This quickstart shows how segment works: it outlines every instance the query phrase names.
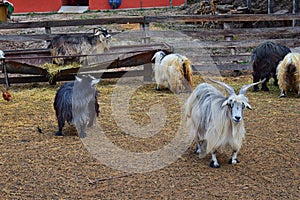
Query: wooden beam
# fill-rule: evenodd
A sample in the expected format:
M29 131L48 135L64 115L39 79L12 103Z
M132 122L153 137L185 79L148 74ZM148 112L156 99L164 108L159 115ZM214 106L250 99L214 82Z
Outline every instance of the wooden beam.
M223 36L224 35L232 35L236 36L249 35L258 35L261 37L269 37L273 35L275 36L278 35L294 35L292 34L300 35L300 27L280 27L276 28L246 28L226 29L210 29L212 30L206 29L201 29L194 31L183 30L182 32L190 36L195 37L217 35Z
M275 43L284 45L290 47L295 47L300 46L300 39L296 39L289 38L291 39L278 39L258 40L248 40L220 41L200 41L196 42L192 41L188 42L187 41L183 42L179 42L175 45L179 48L190 48L205 49L218 48L222 49L235 48L244 48L255 47L257 46L264 41L271 41Z
M146 23L150 23L157 22L155 23L172 22L205 22L209 21L222 22L230 22L261 21L277 21L290 20L294 19L298 20L300 19L300 15L294 14L268 14L270 15L262 14L235 14L233 15L187 15L165 16L145 16L145 21Z
M273 35L300 35L300 26L292 27L287 27L265 28L243 28L225 29L227 30L221 29L208 29L186 30L187 25L177 25L176 27L183 30L179 31L159 31L147 30L147 36L152 37L168 37L168 38L172 37L177 38L179 33L183 33L187 35L192 37L196 37L215 36L232 35L236 36L259 35L260 37L264 37L268 38ZM17 42L34 41L38 41L49 40L60 34L50 34L52 35L44 34L30 34L26 35L0 35L0 41L13 41ZM132 31L132 37L141 38L146 34L138 31ZM70 35L81 35L85 33L70 33Z
M226 63L224 64L213 64L197 65L193 65L195 72L206 71L212 71L219 70L221 71L228 70L232 71L237 70L252 70L252 65L250 64L238 64L230 63Z
M144 24L156 22L160 23L165 22L200 22L213 21L222 22L226 22L256 21L269 21L296 20L300 20L300 16L296 14L272 14L268 15L264 14L254 14L256 15L248 14L237 14L233 15L187 15L165 16L135 16L119 17L109 18L111 17L92 19L84 19L64 20L42 21L23 22L5 23L0 23L0 29L11 29L34 28L43 28L47 27L47 29L54 27L74 26L103 25L117 23L117 24L136 23Z
M0 23L0 29L11 29L30 28L53 27L76 26L99 25L110 24L117 23L117 24L138 23L144 23L144 17L140 16L135 16L133 17L122 17L106 18L88 19L84 19L64 20L42 21L23 22L13 23Z

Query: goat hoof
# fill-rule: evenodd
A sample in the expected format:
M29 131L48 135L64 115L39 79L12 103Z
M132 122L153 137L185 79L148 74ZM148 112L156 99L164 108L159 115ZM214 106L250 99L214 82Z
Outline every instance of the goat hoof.
M86 137L86 133L85 132L81 132L79 135L80 138L85 138Z
M217 162L211 161L210 166L212 168L219 168L220 166Z
M62 133L60 131L56 133L55 132L55 136L62 136Z
M262 88L262 91L269 91L269 88Z
M239 160L237 159L230 159L229 162L229 164L235 164L239 163Z
M281 98L285 98L287 96L284 94L282 94L278 97Z

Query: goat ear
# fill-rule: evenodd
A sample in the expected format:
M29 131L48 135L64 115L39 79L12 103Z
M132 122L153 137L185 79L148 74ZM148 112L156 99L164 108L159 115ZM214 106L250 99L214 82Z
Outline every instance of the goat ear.
M248 110L253 110L251 106L249 105L251 104L246 103L246 108L250 109Z
M228 103L228 99L227 99L223 102L222 107L223 107L227 105L228 105L229 101Z
M81 82L83 80L77 76L75 76L75 79L79 82Z
M100 79L94 79L93 81L92 79L91 86L98 84L96 83L99 83Z

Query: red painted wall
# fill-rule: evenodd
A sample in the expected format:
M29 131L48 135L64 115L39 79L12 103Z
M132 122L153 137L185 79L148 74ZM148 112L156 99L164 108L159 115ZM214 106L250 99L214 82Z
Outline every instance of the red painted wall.
M122 0L122 2L119 8L118 9L138 8L144 8L159 7L163 7L170 6L170 0L146 0ZM89 6L90 10L96 10L111 9L110 4L109 6L108 0L89 0ZM183 4L184 4L184 0L172 0L172 5L175 6L179 6Z
M54 12L58 11L61 6L62 2L61 0L49 0L45 1L37 0L9 0L14 6L14 13L33 12Z
M16 13L31 12L54 12L58 11L61 6L67 2L66 0L49 0L45 1L41 0L9 0L10 2L14 4L14 8L15 8L14 12ZM161 0L157 1L153 0L122 0L122 3L118 9L139 8L163 7L171 6L170 5L170 0ZM92 10L101 10L112 9L109 5L108 0L89 0L89 9ZM183 4L184 4L184 0L172 0L172 5L175 6L179 6Z

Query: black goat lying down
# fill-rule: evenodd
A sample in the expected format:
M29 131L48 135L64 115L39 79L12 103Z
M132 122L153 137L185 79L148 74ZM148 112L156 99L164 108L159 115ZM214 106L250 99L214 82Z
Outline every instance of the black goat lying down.
M52 39L48 47L50 50L52 56L60 56L77 55L100 54L104 52L105 48L109 50L110 44L111 36L106 29L102 28L98 28L93 35L89 34L79 35L70 35L64 34L56 36ZM54 57L52 62L58 65L65 65L74 62L83 63L85 58L83 57L69 56L71 57Z
M252 55L251 59L253 70L253 83L258 82L266 77L266 82L265 80L262 84L262 90L265 91L269 91L269 88L267 87L267 83L272 76L274 79L274 85L278 86L278 81L276 75L276 70L277 66L279 63L285 56L286 55L292 51L287 47L282 45L281 45L273 43L273 42L268 41L263 43L262 43L258 46L257 46ZM259 87L256 85L253 87L254 91L258 91Z
M58 90L55 97L54 103L54 107L58 123L58 131L55 136L62 136L62 130L64 126L66 121L70 124L74 124L81 138L86 136L85 130L87 125L92 126L96 116L100 115L99 114L99 105L97 101L97 97L98 93L95 87L100 80L93 77L89 75L83 75L82 78L76 77L76 81L66 83L61 86Z

